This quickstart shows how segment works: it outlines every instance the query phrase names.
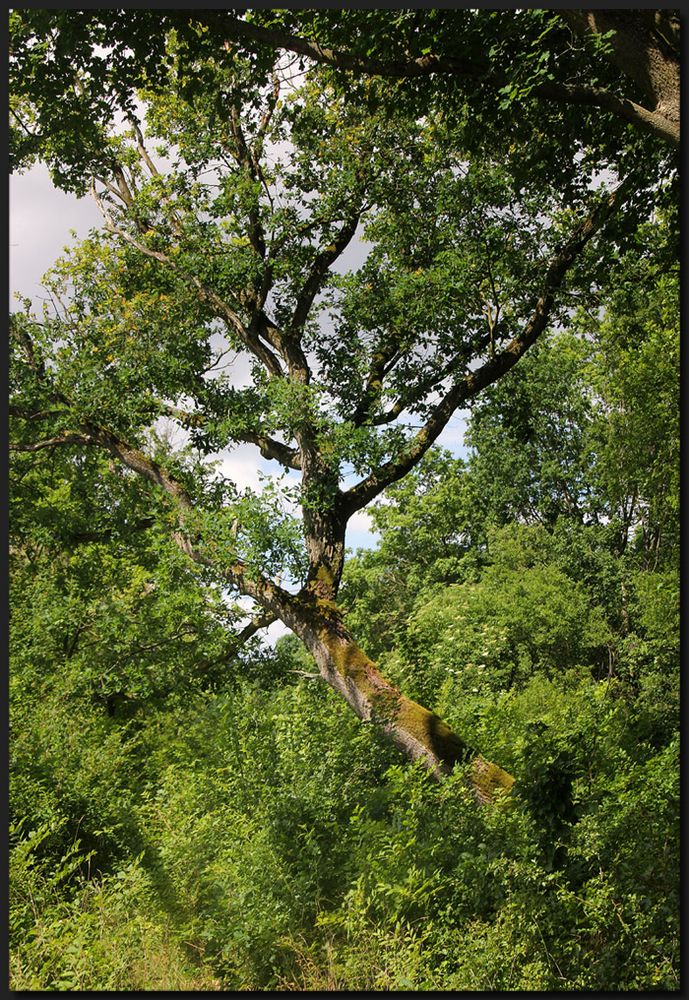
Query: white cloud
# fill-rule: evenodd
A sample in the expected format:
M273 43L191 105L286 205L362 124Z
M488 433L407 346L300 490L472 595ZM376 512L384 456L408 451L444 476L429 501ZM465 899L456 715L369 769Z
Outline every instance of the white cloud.
M46 166L37 165L24 173L10 176L10 294L16 291L30 298L41 296L41 278L61 254L65 246L71 242L70 229L74 229L82 239L92 228L101 226L102 219L95 202L89 197L78 199L73 195L59 191L53 185Z
M376 548L378 544L380 536L374 531L370 515L364 509L355 513L350 519L347 526L346 544L348 548L355 550L359 548Z
M267 630L263 633L263 638L266 643L271 646L274 646L278 639L285 635L291 634L291 630L280 621L278 620L269 626Z
M373 532L373 526L370 514L365 510L360 510L353 515L348 522L348 527L353 531L362 532Z
M260 473L267 471L266 464L261 458L255 446L248 445L239 445L230 451L227 450L221 453L218 471L229 479L241 490L249 488L255 492L261 492L262 488Z

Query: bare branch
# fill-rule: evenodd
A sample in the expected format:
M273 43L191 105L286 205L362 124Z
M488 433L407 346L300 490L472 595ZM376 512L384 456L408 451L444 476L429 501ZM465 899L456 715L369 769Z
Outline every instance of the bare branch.
M121 201L125 206L130 207L132 202L128 201L126 197L120 189L114 185L106 178L100 176L96 176L96 180L106 188L111 193Z
M24 443L16 442L10 442L9 447L9 451L24 452L36 452L41 450L70 445L92 445L100 443L90 435L77 432L68 431L51 438L42 440L35 442L28 442Z
M326 679L320 674L321 673L304 671L299 669L290 669L289 672L298 676L300 676L308 680L318 681L322 681Z
M134 197L128 184L123 170L120 166L116 166L113 171L115 177L117 181L119 191L119 195L121 199L128 208L132 207L134 203Z
M160 172L154 163L145 147L142 133L138 122L135 117L131 116L128 119L134 131L137 142L137 149L142 160L148 169L151 176L155 177L160 176Z

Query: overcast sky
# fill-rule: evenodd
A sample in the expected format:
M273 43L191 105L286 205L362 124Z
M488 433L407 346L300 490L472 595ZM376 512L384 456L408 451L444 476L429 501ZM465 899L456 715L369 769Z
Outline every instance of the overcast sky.
M65 246L72 242L71 230L75 230L77 238L85 237L90 229L101 225L101 216L91 196L79 199L56 189L51 182L47 169L40 165L10 179L10 283L11 309L18 305L12 296L16 292L32 299L38 312L42 295L41 278L58 257ZM273 464L262 459L251 445L241 445L226 456L223 462L223 471L242 488L248 486L255 488L259 487L259 473L271 471ZM375 546L377 537L371 533L369 517L361 511L349 522L347 542L352 549ZM464 419L457 413L437 442L457 454L463 454ZM361 247L354 242L343 257L341 264L343 268L355 266L363 254ZM276 624L271 630L281 633Z

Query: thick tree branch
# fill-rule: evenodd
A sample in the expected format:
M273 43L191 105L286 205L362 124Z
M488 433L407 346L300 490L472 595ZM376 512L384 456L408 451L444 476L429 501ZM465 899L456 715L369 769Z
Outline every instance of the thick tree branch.
M145 147L142 133L138 122L132 115L128 119L134 131L137 143L137 150L142 161L148 169L151 177L160 177L160 172L154 163Z
M254 444L265 458L275 460L285 467L297 470L301 468L299 452L294 448L259 432L245 430L233 432L231 436L233 441ZM162 409L163 414L176 420L183 426L189 428L202 428L207 421L203 413L186 411L172 405L165 405Z
M358 56L349 52L328 48L315 41L251 24L245 21L205 12L193 17L223 34L228 38L247 43L263 43L298 53L319 63L354 72L395 79L419 77L437 73L479 82L485 87L497 91L505 82L504 73L500 73L488 62L477 62L446 55L438 56L431 53L411 60L384 60ZM673 98L665 102L671 106L668 113L659 106L657 95L652 109L646 108L627 98L602 88L545 83L531 87L530 96L543 101L553 101L597 107L652 133L675 146L679 144L679 76ZM595 27L594 15L617 12L564 11L559 13L578 32L599 33L608 29ZM645 63L649 62L648 56L628 53L618 58L618 50L626 47L624 42L615 49L614 63L631 79L637 80ZM676 44L676 31L665 29L665 35L669 34ZM641 14L645 12L621 11L628 18L632 13Z
M600 88L549 84L535 86L531 92L536 97L564 103L594 107L607 111L621 119L627 121L675 146L679 146L680 136L679 120L671 121L666 115L654 110L650 110L629 99Z
M336 261L346 248L355 234L359 220L361 209L359 205L344 222L341 228L331 243L317 255L300 293L297 300L291 323L292 330L300 331L306 321L316 295L321 287L324 276L332 264Z
M122 462L125 466L164 491L184 510L191 511L194 506L192 499L182 485L159 464L140 450L126 442L107 428L87 423L86 425L93 442L105 449Z
M261 177L256 158L250 151L242 129L238 107L234 103L230 109L229 119L235 144L231 152L239 166L248 172L249 176L254 180L260 181ZM254 250L263 260L266 255L266 243L264 231L261 222L257 204L249 210L248 217L249 221L248 236Z
M679 87L679 69L677 53L661 43L654 29L654 21L646 18L647 11L574 9L560 11L559 15L575 33L583 37L595 37L611 32L607 45L602 50L603 56L618 69L635 82L648 99L655 104L661 99L668 86Z
M571 100L575 103L589 103L605 108L678 146L680 138L680 63L678 50L679 28L678 19L669 12L657 12L641 10L594 10L578 9L560 11L559 15L579 36L598 36L612 31L608 46L602 51L606 59L635 83L652 107L646 108L626 99L607 94L600 100L578 100L575 94Z
M568 241L551 262L546 272L542 293L522 333L476 371L469 373L451 389L435 408L430 418L409 444L405 452L399 457L384 464L342 495L341 510L346 518L367 504L386 487L400 479L417 464L438 437L457 408L470 400L486 387L495 382L514 366L547 326L555 300L555 294L561 286L567 272L579 254L620 203L624 187L622 183L576 229Z
M401 396L386 410L370 418L370 412L374 403L378 402L382 394L382 379L393 369L396 359L383 370L380 381L374 382L370 389L367 384L368 397L366 396L355 412L352 419L356 426L366 423L372 426L381 426L392 422L400 416L405 409L426 395L431 389L439 387L441 383L466 363L471 353L479 354L488 347L492 337L489 332L477 343L471 343L458 353L439 371L430 373L426 378L409 386L409 391Z
M75 445L94 445L100 443L90 435L77 432L67 431L53 437L33 442L10 442L9 447L9 451L24 452L36 452L41 450L64 446Z
M236 440L257 445L263 457L279 462L282 466L296 470L301 470L301 460L299 452L285 444L256 432L246 431L235 434Z
M260 630L269 626L278 620L277 615L268 612L254 619L241 630L232 640L232 647L235 649L244 644Z
M13 404L9 404L8 409L9 416L17 417L29 421L36 421L58 416L66 411L57 408L47 409L31 412L31 411Z
M81 431L67 430L51 438L35 442L12 442L9 449L19 451L32 451L72 444L95 445L105 449L131 469L161 488L187 510L193 509L193 503L184 488L157 463L135 447L128 444L116 434L107 428L87 419L78 419ZM37 373L47 389L52 402L71 408L70 400L51 385L43 363L36 359L32 339L26 330L13 323L11 327L12 334L19 342L30 365ZM21 407L13 406L17 415L26 416Z
M243 20L227 16L219 12L194 12L193 19L225 35L227 40L264 44L294 52L335 68L393 78L414 77L423 77L435 72L450 73L474 78L482 76L489 69L488 64L481 64L452 57L440 57L430 54L408 60L383 60L361 57L345 51L332 49L321 45L316 41L303 38L284 32L263 28Z
M132 198L128 199L120 189L120 188L112 184L108 179L98 175L95 179L107 189L112 194L120 200L126 207L130 207L132 203Z
M398 343L395 338L391 338L386 345L380 344L373 353L370 366L362 396L350 418L351 422L356 426L360 426L367 421L373 407L381 398L384 378L392 369L400 356Z
M115 166L113 170L114 175L117 181L117 187L119 192L119 196L127 208L131 208L134 204L135 199L125 177L124 170L119 166ZM110 184L109 186L110 190L115 190Z
M252 319L252 328L275 348L286 363L290 376L307 384L310 380L311 374L309 364L299 341L299 336L291 331L285 332L274 324L262 308L256 310Z
M192 541L184 530L185 516L194 511L194 504L190 496L181 483L157 462L107 428L84 420L84 432L67 432L52 439L28 444L11 445L12 450L32 451L69 444L94 445L106 450L128 468L167 494L178 507L180 514L180 527L172 532L172 538L181 550L197 563L219 570L229 584L245 595L251 597L272 615L282 617L283 609L294 600L292 596L271 580L253 571L249 573L241 560L234 557L229 565L218 566L217 561L210 559Z

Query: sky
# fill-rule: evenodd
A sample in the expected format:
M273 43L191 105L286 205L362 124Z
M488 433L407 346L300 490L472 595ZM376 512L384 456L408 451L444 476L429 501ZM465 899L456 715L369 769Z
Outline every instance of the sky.
M39 311L45 294L40 279L73 239L85 237L92 228L101 226L102 218L94 200L89 196L78 199L55 188L45 167L38 164L22 174L10 177L10 260L9 283L11 308L17 308L14 292L33 300L35 310ZM241 445L222 456L222 471L240 487L260 488L260 474L274 471L274 463L263 460L252 445ZM377 539L366 511L355 514L348 525L347 544L351 549L376 547ZM456 454L464 454L463 437L465 422L462 414L458 413L452 418L437 443ZM355 240L340 260L338 270L354 267L365 256L365 248ZM268 632L268 639L273 641L287 630L277 622Z

